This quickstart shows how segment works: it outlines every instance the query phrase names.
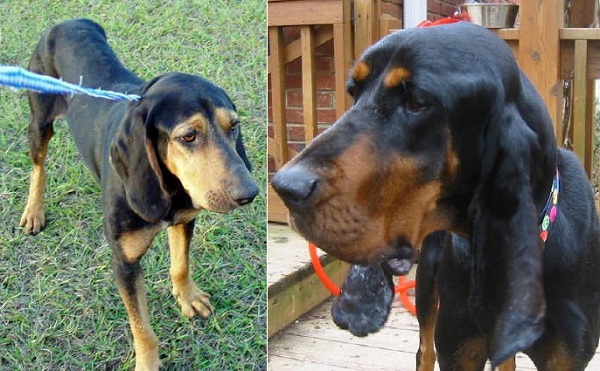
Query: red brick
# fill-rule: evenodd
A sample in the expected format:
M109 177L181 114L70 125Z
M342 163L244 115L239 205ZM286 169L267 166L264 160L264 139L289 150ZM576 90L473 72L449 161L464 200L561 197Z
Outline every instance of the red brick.
M329 91L318 91L316 96L317 102L317 107L320 108L335 108L334 93Z
M286 75L285 84L286 88L289 89L301 89L302 87L302 76L300 75Z
M403 19L401 17L401 15L402 8L398 3L388 2L387 1L382 3L381 8L381 13L384 14L389 14L399 19Z
M318 130L319 128L319 134L323 133L324 132L330 128L331 128L332 125L330 124L319 124Z
M288 89L286 92L286 107L291 108L303 108L303 94L301 89ZM317 108L335 108L334 97L334 93L330 91L316 91L316 102Z
M305 133L304 126L302 125L289 125L288 123L287 127L288 139L289 142L301 142L305 140Z
M289 89L287 90L286 91L286 107L290 108L294 107L298 108L302 108L303 104L303 99L302 90L300 89Z
M441 15L444 17L449 17L453 16L455 12L458 8L455 6L446 4L442 4L441 7Z
M298 27L284 27L283 30L283 34L284 42L288 43L293 41L299 38L300 36L300 28Z
M317 110L317 122L322 123L332 123L336 121L336 113L335 109L326 109L322 110Z
M297 152L301 152L306 146L307 145L303 142L299 143L288 143L288 149L290 149Z
M302 109L292 109L288 108L286 111L287 123L303 123L303 113Z
M435 14L440 14L440 5L439 0L428 0L428 3L427 8L428 12Z
M296 59L292 61L287 64L285 70L287 75L294 75L301 74L302 70L302 62L301 58L296 58Z
M334 54L334 48L333 39L316 48L315 53L315 55L322 56L333 56Z
M275 161L274 157L269 155L268 158L268 172L275 171L276 167Z
M334 58L330 57L321 56L316 58L315 63L315 69L317 74L330 74L334 73L333 66L333 59Z
M322 76L317 76L316 81L316 86L317 90L335 90L335 76L333 75L320 75Z

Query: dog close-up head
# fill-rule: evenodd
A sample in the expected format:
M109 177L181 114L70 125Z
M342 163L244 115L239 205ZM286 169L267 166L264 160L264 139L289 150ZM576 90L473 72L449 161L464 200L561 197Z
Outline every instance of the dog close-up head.
M368 49L355 64L348 83L348 91L356 101L351 109L275 175L272 184L290 210L290 220L295 229L327 252L349 262L369 264L408 254L405 248L418 248L426 235L436 230L451 230L464 234L469 233L468 212L482 183L499 176L497 187L503 186L500 172L512 170L498 168L498 158L519 160L514 165L528 167L536 152L533 147L553 145L553 134L545 122L529 125L522 116L528 102L522 100L524 80L510 51L503 41L482 28L465 23L423 29L407 30L390 35ZM537 169L524 168L524 177L552 166L543 162L536 162ZM510 213L510 197L497 206L500 213Z
M135 211L146 220L159 220L164 217L170 206L170 194L179 187L183 188L190 198L193 208L221 212L227 212L237 207L251 202L258 193L258 186L250 174L251 167L245 152L240 127L240 122L234 105L224 91L208 81L196 76L179 73L170 73L154 78L143 87L141 101L131 104L124 119L122 133L113 142L111 150L111 162L125 185L128 202Z
M519 68L508 46L490 31L465 22L422 29L406 30L389 35L368 49L354 65L347 87L355 103L344 115L274 176L272 184L290 211L290 224L303 236L330 254L354 264L386 263L404 273L416 258L416 252L427 235L438 230L452 231L470 238L475 250L475 276L471 306L485 331L496 331L507 339L516 327L531 328L531 335L513 340L529 344L540 332L540 321L545 309L541 279L542 243L538 236L539 215L535 208L546 200L556 165L556 145L551 122L542 101ZM492 276L505 275L521 285L519 290L497 286ZM503 327L494 328L501 307L503 316L514 318ZM524 293L532 294L524 300L519 299Z

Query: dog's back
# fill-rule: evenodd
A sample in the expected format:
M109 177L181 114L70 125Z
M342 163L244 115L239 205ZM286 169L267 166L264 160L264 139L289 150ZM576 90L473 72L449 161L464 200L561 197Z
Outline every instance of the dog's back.
M31 71L59 78L71 83L92 87L101 87L108 90L116 84L120 85L128 83L139 87L143 82L140 78L123 66L109 45L103 28L98 24L88 19L78 19L63 22L51 28L40 40L29 63L29 67Z
M145 82L122 64L108 43L105 32L99 24L87 19L68 20L55 26L42 36L35 49L29 63L28 69L33 72L58 78L67 82L88 87L121 92L138 93ZM96 178L100 179L100 145L107 130L111 130L109 125L117 125L120 121L108 120L112 115L122 116L127 106L126 102L116 102L92 98L82 95L53 95L28 92L32 120L37 122L36 126L45 131L44 127L60 117L66 117L73 138L84 161Z

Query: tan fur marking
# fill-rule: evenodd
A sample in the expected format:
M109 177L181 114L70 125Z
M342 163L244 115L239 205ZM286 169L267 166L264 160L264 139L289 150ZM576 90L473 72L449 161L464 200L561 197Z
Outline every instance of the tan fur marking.
M161 229L160 224L152 227L136 231L123 233L119 236L117 241L123 253L125 259L130 262L138 260L145 254L154 238Z
M132 332L136 357L136 370L158 370L161 364L159 359L158 350L158 340L150 325L149 317L146 299L146 291L144 285L144 280L140 277L135 283L137 294L137 302L133 302L131 296L119 286L119 291L127 311L130 325Z
M43 203L43 199L46 181L46 172L42 161L42 165L34 165L33 169L30 176L30 183L29 192L25 209L20 220L20 226L24 228L24 233L38 234L45 224L45 216Z
M208 124L206 117L200 113L196 113L177 125L173 130L171 137L178 137L187 134L190 128L191 127L197 130L201 133L203 133L207 130Z
M224 108L215 108L215 120L220 127L225 131L229 131L232 125L238 118L237 113L231 110Z
M497 370L500 371L515 371L516 368L515 357L511 357L513 358L510 358L498 366Z
M403 67L397 67L390 70L384 79L384 86L387 88L393 88L397 86L404 81L412 76L411 72Z
M169 242L171 260L170 273L173 285L173 293L182 309L182 313L188 317L192 317L198 314L203 317L208 317L214 310L209 301L210 296L198 288L192 280L189 265L189 246L190 242L185 233L185 226L182 224L170 226L167 230Z
M353 71L352 76L355 81L362 81L367 78L370 73L370 68L368 64L364 61L359 61L355 66Z
M451 177L452 178L454 178L458 170L458 167L460 163L458 156L455 151L452 143L449 144L446 156L446 167L447 175Z
M49 143L52 136L52 131L47 131L43 137L40 146L35 154L30 153L30 157L33 164L33 169L30 176L30 186L26 206L20 220L20 226L23 227L24 232L30 234L38 234L45 225L45 216L43 202L46 180L46 171L44 165L48 150Z
M426 326L422 328L420 326L420 354L419 365L416 371L433 371L435 366L436 356L434 344L434 339L437 317L437 310L433 310L431 317L427 319Z
M568 350L566 349L564 345L558 342L557 342L545 347L548 349L546 353L549 355L546 363L545 368L549 370L574 370L575 368L573 362L572 356Z
M478 338L472 339L464 343L458 351L456 370L476 370L480 369L485 361L487 349L485 338L479 337Z

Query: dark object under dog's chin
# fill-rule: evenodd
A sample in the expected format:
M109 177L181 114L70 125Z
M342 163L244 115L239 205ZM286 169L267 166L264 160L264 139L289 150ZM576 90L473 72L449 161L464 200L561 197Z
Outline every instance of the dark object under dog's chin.
M408 274L410 270L415 262L417 257L417 251L411 247L406 245L402 245L396 248L397 251L396 256L382 263L382 267L388 274L396 276L402 276Z
M349 273L341 288L341 293L334 301L331 312L334 323L341 328L350 332L356 336L362 337L380 330L388 319L394 294L393 276L379 264L368 266L352 265Z

